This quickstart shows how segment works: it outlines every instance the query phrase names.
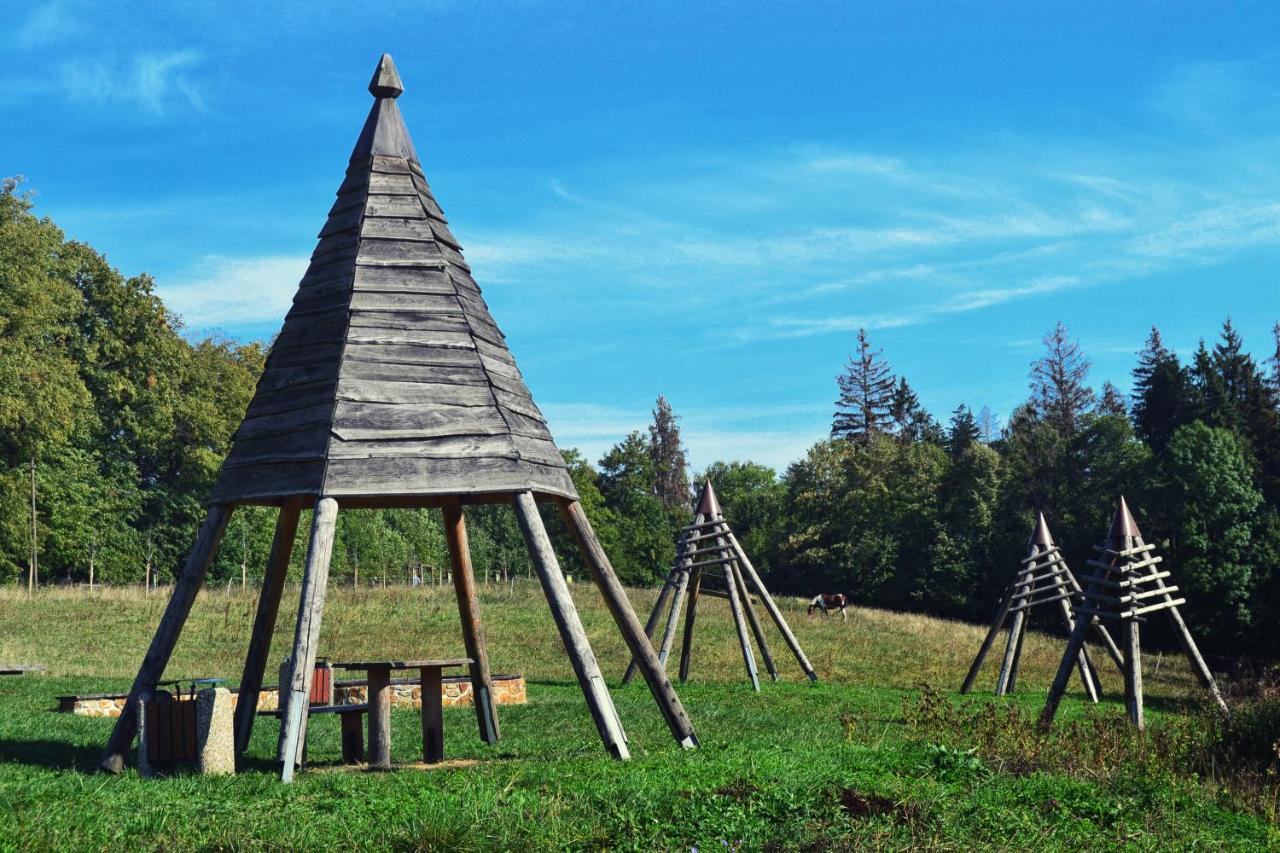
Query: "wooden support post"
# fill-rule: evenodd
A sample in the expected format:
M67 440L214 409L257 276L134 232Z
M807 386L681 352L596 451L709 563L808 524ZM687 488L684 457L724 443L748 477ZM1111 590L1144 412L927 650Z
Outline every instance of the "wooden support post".
M1144 717L1140 638L1140 622L1136 619L1128 619L1123 622L1122 634L1124 641L1125 679L1124 692L1127 711L1133 724L1142 732L1145 725Z
M269 558L264 575L249 646L240 682L235 713L235 753L238 758L248 747L257 711L258 700L267 663L302 504L297 499L286 501L281 507Z
M513 502L515 512L563 642L604 745L614 757L624 760L630 757L625 736L598 664L578 615L567 585L531 492L526 491L515 494ZM641 633L637 620L637 634Z
M1167 611L1174 625L1181 645L1202 685L1208 690L1218 707L1225 713L1230 713L1227 705L1213 677L1177 607L1173 605ZM1165 587L1163 580L1156 580L1158 587L1164 591ZM1166 591L1164 596L1165 600L1172 600L1172 596Z
M670 575L665 580L653 609L644 627L646 637L652 637L656 628L659 623L660 617L666 603L671 595L673 589L672 576ZM632 679L637 669L637 660L632 657L622 678L621 684L628 684Z
M1060 664L1049 692L1038 724L1041 731L1047 731L1051 725L1059 705L1068 685L1076 660L1084 646L1085 635L1090 626L1091 618L1078 618L1070 634L1063 659ZM1089 589L1090 596L1096 592L1098 584L1091 582Z
M334 498L321 497L315 506L297 617L288 685L280 684L280 696L285 702L282 720L279 756L283 763L282 782L292 782L295 769L301 762L305 742L310 692L318 646L330 563L335 534L338 505Z
M1020 626L1017 641L1006 687L1006 693L1012 693L1015 691L1021 658L1028 630L1025 618Z
M232 506L220 504L210 507L181 573L176 581L172 595L107 744L100 762L100 769L116 775L123 770L124 760L137 732L138 710L138 695L145 690L151 690L163 674L231 515Z
M734 572L729 570L724 572L724 578L726 583L729 603L740 645L745 666L753 688L757 693L760 689L759 677L747 633L747 628ZM716 539L718 545L723 544L723 539ZM725 551L720 552L727 556Z
M1096 674L1088 654L1087 646L1082 645L1077 664L1082 685L1087 696L1091 702L1095 703L1099 702L1099 690L1096 680ZM1070 606L1066 599L1059 599L1058 604L1069 635L1074 629L1075 623Z
M701 580L702 570L695 567L692 571L689 583L690 589L686 609L682 642L681 656L678 674L681 683L687 681L689 672L693 632L697 611L697 605L701 590Z
M670 605L668 617L658 655L659 663L665 672L673 645L676 632L679 624L681 612L685 602L689 582L690 572L686 569L679 573L674 596Z
M1003 598L994 620L986 635L982 644L960 688L960 693L965 694L969 692L996 637L1002 628L1012 603L1012 595Z
M1118 670L1122 675L1124 668L1123 657L1114 640L1105 626L1095 616L1085 616L1086 620L1095 631L1099 639L1103 644L1109 656ZM1068 575L1072 591L1078 596L1082 595L1082 590L1078 582L1073 575Z
M749 559L731 531L726 529L725 534L743 569L758 591L763 604L808 678L812 681L818 681L817 675L794 635Z
M367 670L368 730L368 767L376 769L391 769L391 736L390 713L392 701L392 692L390 670L387 666L372 666ZM422 700L425 709L428 699L424 692Z
M442 707L442 669L438 667L424 667L420 673L421 701L421 715L423 734L423 761L428 764L441 762L444 758L444 741Z
M765 665L772 681L776 682L779 678L776 666L773 660L763 629L751 600L751 592L736 561L729 565L733 573L744 611Z
M596 536L585 513L577 501L560 501L558 506L581 551L610 612L666 721L675 740L685 749L699 746L696 734L679 698L631 606L624 589Z
M481 739L487 743L496 743L500 736L489 663L480 616L478 600L462 507L459 499L451 498L443 506L444 524L451 562L453 579L466 651L472 662L469 668L475 706Z
M1011 674L1025 619L1025 610L1016 610L1010 623L1005 650L997 683L995 695L1004 696L1008 691ZM1019 603L1024 599L1018 598Z

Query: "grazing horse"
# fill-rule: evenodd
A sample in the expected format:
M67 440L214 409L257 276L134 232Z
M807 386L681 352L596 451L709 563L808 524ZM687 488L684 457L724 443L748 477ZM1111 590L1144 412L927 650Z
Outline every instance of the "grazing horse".
M847 597L841 593L828 594L824 593L813 598L809 604L806 615L812 616L815 609L819 610L829 618L831 610L838 609L842 616L842 620L847 620L846 608L847 604Z

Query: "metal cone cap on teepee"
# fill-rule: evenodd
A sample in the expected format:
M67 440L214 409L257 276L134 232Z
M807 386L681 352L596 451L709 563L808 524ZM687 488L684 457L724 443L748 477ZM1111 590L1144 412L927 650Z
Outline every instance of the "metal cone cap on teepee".
M1046 519L1043 512L1037 512L1037 519L1029 544L1032 546L1038 546L1043 549L1054 545L1054 541L1052 535L1049 530Z
M1135 520L1128 507L1125 497L1120 495L1107 542L1107 547L1115 551L1122 551L1132 546L1142 535Z
M708 478L704 483L698 502L694 512L707 518L723 516L723 512L711 482Z
M352 153L347 171L241 426L236 434L209 503L278 503L290 497L328 495L351 505L421 504L421 497L505 495L521 491L577 499L563 460L427 182L396 101L403 88L391 57L382 55L369 86L375 100Z

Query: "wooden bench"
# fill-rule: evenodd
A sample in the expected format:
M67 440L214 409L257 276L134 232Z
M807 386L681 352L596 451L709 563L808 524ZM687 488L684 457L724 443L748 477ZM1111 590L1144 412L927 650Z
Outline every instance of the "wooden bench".
M342 756L344 764L358 764L364 761L363 717L369 710L367 703L357 705L313 705L308 708L308 717L320 714L334 714L339 716L341 730ZM276 709L259 712L263 715L275 717L284 721L284 709ZM302 753L305 761L306 745L304 740Z

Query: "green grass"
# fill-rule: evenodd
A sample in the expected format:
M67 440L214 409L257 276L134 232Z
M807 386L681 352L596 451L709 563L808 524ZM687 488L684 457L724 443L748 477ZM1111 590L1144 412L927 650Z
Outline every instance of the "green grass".
M496 747L481 744L470 709L445 709L449 757L475 761L464 766L373 773L340 769L336 719L314 720L309 767L292 786L280 785L269 762L279 724L264 718L257 725L246 771L229 778L117 779L92 772L112 722L52 713L54 695L125 688L159 618L166 597L121 593L44 592L31 601L16 592L0 591L0 659L45 663L48 674L0 679L0 848L309 848L345 846L464 850L543 847L649 849L799 848L1074 849L1265 848L1280 841L1272 825L1232 796L1150 755L1117 716L1114 694L1095 712L1074 696L1065 701L1057 738L1065 738L1073 719L1079 731L1106 731L1107 749L1077 766L1046 749L1033 760L1012 761L1000 751L1024 735L1018 721L1038 712L1060 645L1038 634L1028 639L1018 695L998 702L987 697L995 666L983 672L982 693L958 707L922 685L955 690L982 635L981 628L916 616L858 609L847 622L805 618L798 602L787 603L787 615L824 681L808 685L774 633L772 646L784 679L755 695L745 683L725 603L710 600L700 614L692 681L679 689L703 745L697 752L677 749L642 683L613 690L634 754L627 764L606 759L536 586L482 591L493 669L527 674L530 704L499 708L504 738ZM321 651L332 658L449 655L462 652L452 594L441 590L330 590ZM203 594L168 671L173 676L238 676L254 605L252 595ZM1189 725L1197 690L1185 666L1168 656L1147 660L1152 737ZM574 592L598 657L614 681L626 662L625 650L593 588L578 584ZM421 754L416 712L393 713L395 760L408 764ZM278 626L272 661L282 658L292 632L287 611ZM638 611L646 615L653 593L632 591ZM1119 688L1114 670L1102 670L1105 688ZM994 703L1006 717L982 710Z

